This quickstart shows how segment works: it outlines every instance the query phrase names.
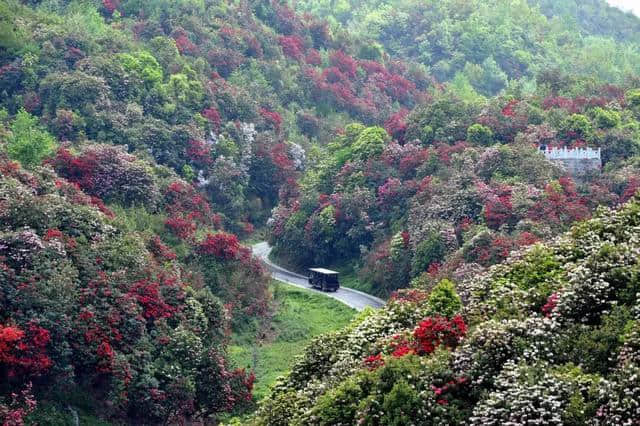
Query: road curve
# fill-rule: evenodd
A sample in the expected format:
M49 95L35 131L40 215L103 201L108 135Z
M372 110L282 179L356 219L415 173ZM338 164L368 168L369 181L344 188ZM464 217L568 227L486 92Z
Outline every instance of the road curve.
M270 271L273 278L286 283L320 293L326 296L331 297L359 311L367 307L381 308L385 304L384 300L359 291L344 287L340 287L336 292L323 292L313 288L308 284L307 277L287 270L271 262L268 257L272 249L267 242L261 242L252 246L253 254L261 260L267 267Z

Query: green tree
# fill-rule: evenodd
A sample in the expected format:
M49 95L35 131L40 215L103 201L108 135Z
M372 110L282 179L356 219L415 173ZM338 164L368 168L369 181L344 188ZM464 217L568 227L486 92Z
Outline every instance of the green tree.
M476 145L482 145L486 146L491 145L494 141L494 137L493 133L491 129L483 125L479 124L474 124L468 128L467 133L467 141L468 141Z
M372 127L369 127L365 129L360 133L353 146L353 153L360 158L364 160L382 153L386 144L389 140L389 136L383 128L376 126Z
M414 276L415 276L427 270L430 265L435 262L440 262L444 257L446 253L446 247L438 232L433 232L423 241L417 246L412 263L412 271Z
M163 71L160 65L154 56L150 53L146 51L142 51L131 54L125 53L119 55L120 61L125 69L130 72L143 81L148 88L152 87L162 82L163 78Z
M587 140L591 138L593 131L592 125L588 117L584 115L580 114L573 114L565 120L563 124L563 128L568 137L576 137Z
M434 287L428 299L428 305L432 314L444 316L450 318L452 317L462 309L462 302L456 291L454 283L447 279L444 279Z
M616 111L612 110L607 110L599 107L594 110L595 114L595 122L598 128L606 129L618 127L621 122L621 118L620 114Z
M21 109L11 125L11 134L8 139L7 150L10 158L19 161L24 167L31 167L39 165L45 157L52 153L56 147L55 139L46 131L39 126L37 118L33 116L23 109Z

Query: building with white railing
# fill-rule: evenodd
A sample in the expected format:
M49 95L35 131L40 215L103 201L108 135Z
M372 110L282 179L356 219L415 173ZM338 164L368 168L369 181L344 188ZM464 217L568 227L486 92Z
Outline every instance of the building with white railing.
M601 148L579 148L569 149L565 147L561 148L557 147L550 147L542 144L539 148L546 158L555 163L560 165L572 175L577 176L585 175L590 172L599 171L602 165L601 156Z

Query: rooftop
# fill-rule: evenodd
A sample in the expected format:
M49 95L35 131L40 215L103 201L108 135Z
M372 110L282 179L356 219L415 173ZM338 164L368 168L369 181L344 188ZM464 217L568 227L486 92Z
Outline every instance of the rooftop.
M338 272L322 268L309 268L309 270L315 272L328 275L335 275L339 274Z

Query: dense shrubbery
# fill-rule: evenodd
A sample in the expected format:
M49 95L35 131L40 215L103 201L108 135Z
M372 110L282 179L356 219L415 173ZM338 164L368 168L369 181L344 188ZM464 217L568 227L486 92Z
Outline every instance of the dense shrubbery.
M638 73L637 39L634 35L640 28L637 19L607 5L604 0L574 1L528 0L515 3L498 0L484 0L424 2L417 0L398 0L386 3L375 0L334 2L326 0L304 0L295 2L296 9L327 19L333 31L348 31L351 36L356 35L364 46L377 46L384 54L426 66L438 81L453 81L457 89L468 94L468 87L483 95L494 95L513 84L514 80L531 81L541 74L558 70L570 70L573 76L594 76L612 83L622 83L628 75ZM626 47L633 51L633 57L627 54ZM536 34L545 34L544 39L537 38ZM367 51L363 47L361 55Z
M457 286L465 303L463 308L451 282L442 282L431 291L411 290L401 292L381 311L365 313L344 330L317 338L306 350L290 374L279 381L270 397L263 402L255 424L393 424L404 419L423 424L493 424L535 422L554 424L631 424L639 417L637 377L639 314L640 195L617 211L601 210L595 218L580 224L548 245L539 244L513 254L509 261Z
M161 178L162 169L156 169L111 146L89 146L76 157L63 147L51 162L69 181L57 176L51 169L35 168L31 174L6 158L0 159L0 312L0 373L2 377L2 395L23 394L0 402L0 412L5 420L22 418L36 406L31 392L38 397L79 388L91 392L102 416L133 422L172 422L187 418L205 417L234 409L251 400L251 377L242 370L233 370L226 361L225 345L231 317L238 325L266 312L268 297L264 271L232 235L211 233L202 244L175 246L183 252L180 257L150 229L130 229L96 197L84 194L80 187L105 198L118 207L141 204L153 210L194 215L196 231L213 230L206 201L193 190L187 203L182 193L161 198L159 187L171 174ZM202 249L211 238L221 240L214 251ZM170 188L189 188L187 183L174 181ZM137 210L121 210L125 216Z
M623 94L608 86L597 89L589 98L528 97L522 100L496 98L479 105L459 100L444 92L431 103L417 108L408 115L404 143L392 141L381 128L352 124L318 156L316 164L307 171L301 182L302 191L296 200L283 200L271 218L271 240L279 254L301 265L326 264L351 260L360 268L360 277L373 285L373 290L383 295L406 286L413 277L418 286L430 286L440 278L463 279L471 270L501 262L513 250L553 236L575 222L587 219L598 205L614 206L627 200L638 187L637 144L638 113L632 105L633 92ZM603 172L573 178L538 152L537 144L566 147L599 146L603 154Z
M299 264L351 262L380 295L413 284L429 291L397 292L389 310L363 316L349 331L320 339L291 377L313 390L335 388L320 397L282 385L265 411L273 422L335 423L363 416L373 423L405 422L409 418L440 423L517 421L528 413L503 407L553 400L563 409L548 419L578 424L596 408L614 424L626 420L625 395L638 393L631 379L638 339L634 330L623 343L619 329L632 329L635 286L621 289L631 273L598 271L612 286L581 278L586 271L568 271L555 251L536 248L524 257L536 270L514 267L493 287L468 289L459 283L507 257L511 251L544 240L592 215L597 206L624 204L640 188L638 59L634 20L590 0L586 8L572 10L573 1L395 2L255 1L226 2L109 0L24 2L0 1L0 416L17 424L35 408L35 398L63 406L57 395L88 394L98 413L121 422L157 423L199 419L236 408L249 398L252 375L229 368L224 348L229 331L269 317L269 298L264 271L239 240L264 222L275 205L269 228L278 253ZM571 319L555 348L565 356L561 366L546 367L550 359L497 359L481 350L462 373L457 355L483 342L473 331L487 328L511 350L529 352L519 343L560 319ZM540 156L534 145L602 148L604 173L572 180ZM471 372L495 372L495 382L470 394ZM630 253L606 246L587 267L609 258L625 263ZM524 401L509 400L536 381L555 384ZM599 310L614 293L622 306L600 315ZM570 23L544 18L556 12L577 17ZM572 341L589 354L578 367ZM338 361L316 370L326 356Z

